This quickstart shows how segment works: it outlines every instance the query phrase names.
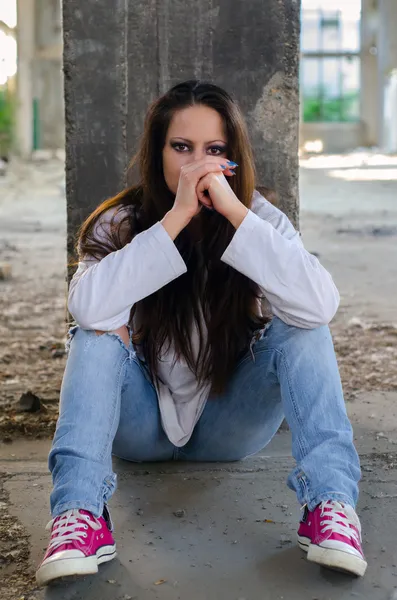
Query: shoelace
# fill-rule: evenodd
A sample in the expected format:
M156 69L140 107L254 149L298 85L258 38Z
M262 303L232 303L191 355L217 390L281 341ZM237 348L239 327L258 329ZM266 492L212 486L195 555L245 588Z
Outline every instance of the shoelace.
M49 545L49 549L53 550L63 544L66 544L77 540L79 543L85 544L84 538L88 537L86 531L82 531L81 528L87 530L89 526L94 530L100 529L101 525L95 517L82 514L78 509L73 509L67 511L59 517L54 518L47 524L46 529L50 531L56 519L58 519L52 532L53 538ZM85 524L81 522L85 520Z
M321 517L327 516L327 519L319 522L322 527L321 532L324 533L329 530L347 537L349 537L359 544L361 543L361 526L358 518L353 508L348 505L342 504L336 501L327 500L321 503L320 507L321 511ZM351 523L356 529L349 527Z

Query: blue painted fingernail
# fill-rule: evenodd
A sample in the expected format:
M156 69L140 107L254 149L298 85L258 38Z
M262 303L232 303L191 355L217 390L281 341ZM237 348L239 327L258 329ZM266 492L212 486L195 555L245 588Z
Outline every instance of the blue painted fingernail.
M238 165L238 164L232 161L228 161L228 163L230 166L237 167Z
M220 165L222 169L226 169L227 167L224 165Z

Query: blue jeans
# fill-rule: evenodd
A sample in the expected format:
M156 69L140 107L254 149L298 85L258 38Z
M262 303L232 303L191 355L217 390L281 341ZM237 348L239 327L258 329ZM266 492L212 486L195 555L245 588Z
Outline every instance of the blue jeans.
M292 432L292 453L297 465L288 477L288 486L296 492L298 501L312 509L324 499L337 499L355 507L358 496L358 483L361 474L358 456L353 443L352 427L347 417L339 373L329 328L325 326L309 330L292 327L275 317L262 336L238 363L225 392L209 399L190 439L185 446L178 448L171 443L162 429L157 396L144 364L138 359L131 342L128 348L117 334L109 333L100 335L76 326L69 331L69 352L61 389L60 413L49 461L54 487L51 496L51 512L54 517L71 508L83 508L99 516L116 488L116 477L112 469L112 453L129 461L235 461L254 454L266 446L275 434L285 416Z

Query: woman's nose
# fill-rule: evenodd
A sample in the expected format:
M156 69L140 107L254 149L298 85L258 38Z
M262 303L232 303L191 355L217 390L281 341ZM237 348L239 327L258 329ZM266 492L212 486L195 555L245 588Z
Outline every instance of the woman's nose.
M195 149L192 154L192 160L194 161L198 161L204 158L206 154L206 153L205 149Z

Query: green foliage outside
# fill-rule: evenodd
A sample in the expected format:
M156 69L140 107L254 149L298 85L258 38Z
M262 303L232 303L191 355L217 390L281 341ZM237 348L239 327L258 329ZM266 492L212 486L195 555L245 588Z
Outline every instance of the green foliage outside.
M328 98L320 95L314 96L304 96L303 101L303 116L304 122L356 122L359 118L358 112L359 100L359 92L355 92L340 98Z
M14 125L14 115L15 103L10 93L4 88L0 88L0 157L7 157L10 153L13 141Z

